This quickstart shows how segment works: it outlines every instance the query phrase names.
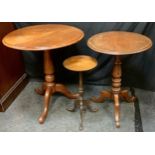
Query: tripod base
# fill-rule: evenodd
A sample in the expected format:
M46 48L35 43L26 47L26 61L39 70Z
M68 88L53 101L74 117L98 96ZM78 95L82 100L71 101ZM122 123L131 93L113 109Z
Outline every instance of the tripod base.
M99 109L96 107L94 107L90 104L92 104L91 101L87 100L82 100L83 104L83 111L86 111L87 109L91 112L97 112ZM80 102L82 102L78 99L76 100L75 101L72 105L71 105L66 108L66 110L71 111L69 112L73 112L78 111L76 110L80 108Z
M93 97L91 100L95 102L101 103L105 101L107 99L115 100L114 99L114 94L112 90L111 91L105 90L101 92L99 97ZM120 99L125 101L129 103L132 102L134 102L136 98L135 96L130 96L129 94L129 90L121 90L119 94L118 95Z
M136 99L136 97L131 95L130 97L129 92L129 90L122 90L118 93L114 93L111 89L111 91L106 90L108 91L104 90L106 91L102 91L100 94L100 96L96 98L97 97L93 97L91 100L95 102L101 103L105 101L107 99L115 100L114 101L115 117L115 123L117 128L121 127L120 126L120 108L119 104L120 100L123 100L129 103L134 102Z
M78 95L79 94L74 94L69 91L63 84L50 84L44 83L41 88L36 88L35 91L37 94L45 96L44 97L44 107L43 111L40 116L38 120L40 124L43 124L47 116L49 107L50 99L53 94L57 92L62 94L70 99L76 99Z
M72 104L73 105L66 108L66 109L71 112L74 112L78 109L80 109L80 117L81 121L80 119L80 125L79 129L82 130L83 130L83 113L86 112L87 108L90 112L97 112L99 109L96 107L92 107L91 104L92 104L91 101L87 100L83 100L82 98L82 100L79 99L75 100L76 101Z

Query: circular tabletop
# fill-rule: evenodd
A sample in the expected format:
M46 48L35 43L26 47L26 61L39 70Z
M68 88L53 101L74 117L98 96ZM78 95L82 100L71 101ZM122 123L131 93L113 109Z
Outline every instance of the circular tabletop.
M87 71L92 69L96 67L97 66L97 62L96 59L90 56L84 55L79 55L77 56L73 56L69 58L66 59L63 63L64 67L70 70L75 71L79 71L79 72L83 71Z
M16 49L21 50L31 51L35 51L46 50L55 49L71 45L81 40L84 36L84 35L83 31L78 28L71 26L67 25L55 24L47 24L43 25L38 25L25 27L11 32L4 37L2 41L5 46Z
M102 53L114 55L122 55L138 53L145 51L151 47L152 45L152 40L147 37L141 34L136 33L132 32L118 31L109 31L111 32L106 32L100 33L95 35L90 38L89 39L87 43L90 48L97 52Z

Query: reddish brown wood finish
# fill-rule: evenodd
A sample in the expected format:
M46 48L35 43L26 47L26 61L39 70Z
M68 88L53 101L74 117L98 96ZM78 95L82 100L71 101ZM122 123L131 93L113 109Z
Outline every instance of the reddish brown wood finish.
M101 92L99 97L97 98L95 97L91 99L96 102L102 102L106 100L104 99L113 99L114 101L115 119L116 127L120 127L120 99L122 99L128 102L134 102L135 98L134 96L130 96L128 90L122 90L121 85L121 78L122 74L121 63L122 65L120 56L122 55L131 54L142 52L148 49L152 46L152 41L147 37L143 35L135 33L129 32L113 31L115 32L110 32L100 33L93 36L88 40L88 46L95 51L101 53L110 54L115 55L115 61L112 73L112 89L111 91L107 91L105 90Z
M151 47L152 46L152 42L151 39L144 35L132 32L118 31L112 31L108 32L103 32L95 35L88 40L88 43L87 43L90 48L97 52L102 53L114 55L124 55L138 53L145 51Z
M96 67L97 66L97 62L95 58L85 55L79 55L77 56L73 56L71 57L66 59L63 63L64 67L68 69L68 70L75 71L79 72L86 71L90 70Z
M75 100L74 106L66 109L72 112L76 112L75 111L78 107L80 110L80 116L81 120L80 125L80 130L84 129L83 128L83 112L86 111L86 107L87 108L92 112L97 112L98 110L98 108L92 108L91 106L91 102L88 100L84 100L84 94L83 77L82 72L90 70L96 67L97 66L97 62L96 59L90 56L84 55L76 55L78 56L73 56L69 58L66 59L63 63L64 67L69 70L79 72L79 83L78 98L79 99Z
M9 99L10 94L11 96L11 89L12 91L16 89L15 83L23 76L25 71L22 57L21 53L18 53L16 50L5 47L2 43L1 41L0 43L0 102L1 100L0 106L2 106L2 111L6 110L6 108L7 107L11 104L11 102L7 102L7 105L5 108L5 104L3 105L7 101L4 101L8 99L12 101L15 97L17 95L14 95L13 99ZM14 30L14 27L12 23L0 23L0 40L8 33ZM8 96L7 93L9 91L10 89L10 92ZM2 102L2 97L3 99L5 96L5 98ZM23 81L21 80L18 84Z
M3 39L3 44L11 48L29 51L29 50L34 51L38 51L55 49L71 45L79 41L83 38L84 34L81 30L75 27L66 25L56 24L47 24L45 25L40 25L30 26L23 28L17 30L10 33L5 37Z
M30 51L28 50L35 51L44 51L44 65L45 81L42 85L41 88L36 89L36 92L41 95L44 95L44 106L43 111L40 116L39 119L39 123L44 123L48 113L50 99L52 95L56 92L63 93L66 97L74 99L77 98L77 94L72 94L64 85L55 83L54 70L52 59L50 53L52 48L53 49L59 48L71 45L79 41L83 38L84 34L80 29L70 26L58 24L47 24L45 25L39 25L26 27L12 32L7 35L3 38L3 44L11 48L15 48L16 49Z
M51 95L52 95L56 92L62 93L63 94L67 97L71 99L73 99L77 98L78 95L77 94L73 94L62 84L56 84L55 81L54 73L54 69L51 57L50 56L50 51L44 51L44 69L45 77L45 81L42 86L41 89L40 88L34 90L40 95L44 95L44 106L43 111L40 116L39 119L39 123L43 124L47 116L48 112L49 106Z

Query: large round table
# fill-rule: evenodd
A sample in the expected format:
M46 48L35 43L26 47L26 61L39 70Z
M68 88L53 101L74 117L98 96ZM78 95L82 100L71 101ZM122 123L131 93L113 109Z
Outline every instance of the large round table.
M39 118L39 123L44 123L48 113L50 98L55 92L58 92L63 94L67 97L73 99L77 98L77 94L74 94L69 91L63 84L55 84L54 68L51 55L52 54L52 50L55 49L65 47L76 43L80 41L84 36L84 35L83 31L78 28L71 26L67 25L55 24L46 24L44 25L38 25L25 27L14 31L8 34L4 37L2 41L5 46L15 49L20 50L37 52L40 51L45 51L43 52L44 58L44 65L45 81L42 85L41 88L36 89L36 92L41 95L44 95L44 108ZM64 76L66 75L61 75Z

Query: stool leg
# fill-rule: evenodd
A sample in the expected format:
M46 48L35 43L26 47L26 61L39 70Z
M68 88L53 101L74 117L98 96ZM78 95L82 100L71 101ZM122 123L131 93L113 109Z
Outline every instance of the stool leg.
M92 107L92 102L89 100L83 100L83 103L87 108L90 112L96 112L100 109L99 108L95 106L96 107ZM85 110L86 110L86 109L85 108Z
M83 79L82 72L79 72L79 96L80 110L80 130L83 130L83 116L84 108L83 105L84 107L83 102L83 96L84 92L83 83Z
M37 88L36 87L35 92L40 95L44 95L45 93L45 86L46 85L42 84L41 88Z
M80 125L79 129L82 130L83 130L83 111L84 113L83 107L83 103L84 102L80 101Z

